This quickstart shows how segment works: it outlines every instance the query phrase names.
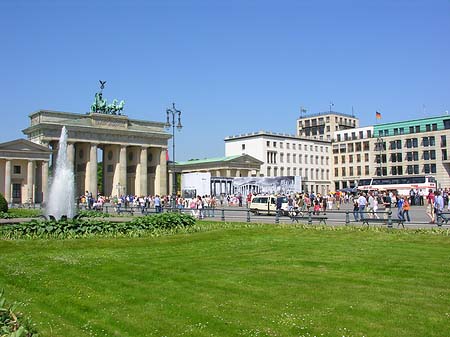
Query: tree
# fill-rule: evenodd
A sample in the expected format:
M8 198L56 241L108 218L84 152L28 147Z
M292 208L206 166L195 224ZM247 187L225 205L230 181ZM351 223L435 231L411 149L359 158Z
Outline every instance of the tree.
M7 212L8 210L8 204L6 200L2 194L0 192L0 212Z

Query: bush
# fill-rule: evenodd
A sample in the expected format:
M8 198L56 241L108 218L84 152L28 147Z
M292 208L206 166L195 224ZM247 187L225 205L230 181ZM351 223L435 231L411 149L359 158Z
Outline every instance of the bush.
M10 336L17 337L29 337L38 336L36 331L30 319L24 318L22 314L16 311L16 305L7 305L4 295L3 289L0 293L0 335L10 337Z
M155 235L173 234L183 230L195 224L195 220L192 216L178 213L161 213L159 214L136 218L131 221L117 223L108 221L108 219L83 218L54 221L48 220L44 221L38 220L33 220L27 223L13 224L6 224L0 227L0 238L12 239L35 238L73 238L90 237L96 235L113 237L118 236L139 236L148 233Z
M0 212L7 212L8 210L8 204L6 200L2 194L0 192Z

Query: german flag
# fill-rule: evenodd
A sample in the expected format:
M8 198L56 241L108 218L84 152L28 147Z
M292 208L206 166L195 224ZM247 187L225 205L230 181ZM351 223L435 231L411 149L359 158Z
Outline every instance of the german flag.
M376 112L376 119L381 119L381 113L377 111Z

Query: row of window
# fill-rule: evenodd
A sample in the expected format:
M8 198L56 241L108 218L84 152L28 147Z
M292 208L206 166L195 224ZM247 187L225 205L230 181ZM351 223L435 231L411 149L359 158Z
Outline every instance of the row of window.
M393 163L405 161L419 161L419 151L413 151L411 152L406 152L403 157L403 153L391 153L389 157L389 161ZM436 150L426 150L422 152L422 160L436 160ZM383 163L388 163L388 156L385 154L375 154L375 163ZM356 156L352 155L348 155L348 163L353 163L355 158L357 163L361 162L362 154L357 154ZM442 149L441 152L442 156L442 160L447 160L448 158L446 149ZM341 164L345 164L347 159L346 155L341 155ZM364 162L369 162L369 154L365 152L364 157ZM339 157L334 155L334 164L339 164Z
M308 144L303 144L303 148L302 144L288 143L286 141L285 146L286 144L286 149L290 149L292 144L292 149L295 150L297 149L297 144L298 146L298 150L302 150L302 147L305 152L309 150L309 151L322 152L326 152L328 151L328 147ZM284 149L284 143L282 142L270 141L266 141L266 146L269 147L277 148L278 144L280 149ZM241 149L245 151L245 144L241 144Z
M347 167L342 167L340 171L341 171L341 177L346 177L348 172L348 176L361 176L362 174L362 166L357 166L356 169L356 171L354 167L348 167L348 169L347 171ZM365 165L364 168L364 175L369 176L370 174L370 167L369 165ZM338 177L339 175L339 168L335 168L334 175L335 173L335 177Z
M356 162L361 162L361 158L362 158L361 154L356 154L356 156L352 155L349 155L348 157L348 161L349 163L353 163L355 158L356 160ZM364 156L364 162L369 162L369 153L365 153ZM341 163L344 164L346 163L346 157L347 156L343 155L341 157ZM338 164L338 156L335 156L334 159L334 164Z
M372 136L372 131L370 130L366 130L366 135L364 135L364 131L359 131L358 133L359 139L356 132L346 133L343 134L343 139L344 141L351 140L362 139L367 138L371 138ZM341 141L342 139L342 138L341 134L337 134L337 141Z
M389 174L394 176L398 175L411 174L419 174L423 173L428 174L437 172L437 169L436 164L424 164L422 168L422 172L420 172L420 166L418 165L408 165L407 164L405 172L403 166L394 166L390 167L390 171L389 173L387 167L377 167L376 170L376 175L379 176L386 176Z
M320 156L309 155L311 156L299 154L298 157L297 154L289 154L279 153L272 151L268 151L266 155L266 162L269 164L278 164L278 157L280 163L284 163L286 157L286 163L291 163L291 157L292 159L292 163L297 163L297 158L299 164L303 164L329 165L329 157Z
M337 144L333 145L333 153L340 153L353 152L370 151L370 143L369 141L365 141L363 142L359 142L344 144Z
M437 172L437 168L436 164L424 164L422 168L422 172L420 172L420 165L407 165L404 173L404 166L395 166L389 167L390 171L389 173L387 167L376 167L376 176L385 176L390 175L397 176L395 175L414 174L418 174L423 173L428 174ZM356 171L354 167L342 167L339 171L339 168L335 168L334 175L335 173L335 177L358 176L362 176L362 167L357 165ZM370 176L370 166L366 165L364 168L364 176ZM338 174L341 173L341 175Z
M407 129L409 132L409 134L417 133L425 131L425 132L436 131L438 130L438 126L437 123L428 123L430 124L425 124L425 129L424 129L419 125L411 126ZM400 127L398 128L394 128L392 129L393 133L393 135L401 135L405 134L405 129L404 127ZM379 136L389 136L390 132L389 133L390 129L386 129L382 130L379 130ZM449 120L445 120L443 121L444 125L444 129L450 129L450 118Z
M281 176L285 175L301 176L308 179L315 180L330 180L330 173L328 169L324 169L294 168L289 168L291 167L286 168L286 173L284 167L279 168L277 167L272 167L268 166L267 169L267 175L268 177L272 176L276 176L280 175Z

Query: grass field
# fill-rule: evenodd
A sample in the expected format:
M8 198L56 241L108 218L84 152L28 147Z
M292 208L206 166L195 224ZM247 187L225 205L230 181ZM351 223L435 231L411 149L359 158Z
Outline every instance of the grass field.
M266 225L234 225L207 231L154 238L0 241L0 288L4 287L8 300L21 302L21 310L31 317L43 336L345 336L421 336L450 336L450 237L442 234L393 231L344 229L334 230Z

